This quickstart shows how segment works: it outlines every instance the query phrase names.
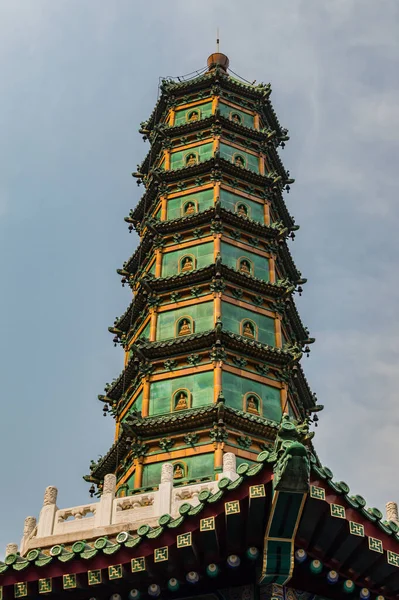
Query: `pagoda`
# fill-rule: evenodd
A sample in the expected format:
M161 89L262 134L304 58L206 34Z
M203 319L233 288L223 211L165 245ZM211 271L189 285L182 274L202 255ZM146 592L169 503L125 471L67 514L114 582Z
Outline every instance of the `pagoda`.
M287 130L282 128L270 103L271 85L251 84L231 74L227 56L218 52L209 56L207 68L189 80L162 80L159 99L149 119L141 124L140 132L150 145L149 153L133 175L144 188L143 197L125 220L141 236L137 249L117 272L134 296L125 313L110 328L115 345L124 348L124 370L99 396L104 412L115 419L115 441L98 462L92 461L86 479L90 484L91 502L65 509L57 506L57 488L47 487L39 518L26 517L21 545L9 544L0 567L0 600L41 597L89 599L189 598L237 600L386 599L399 598L399 521L397 504L388 502L386 517L377 508L368 508L363 496L351 494L347 483L334 481L333 473L320 463L314 448L311 427L322 410L303 373L301 361L314 341L298 315L294 299L306 282L294 263L286 242L298 229L283 200L293 181L277 154L289 138Z

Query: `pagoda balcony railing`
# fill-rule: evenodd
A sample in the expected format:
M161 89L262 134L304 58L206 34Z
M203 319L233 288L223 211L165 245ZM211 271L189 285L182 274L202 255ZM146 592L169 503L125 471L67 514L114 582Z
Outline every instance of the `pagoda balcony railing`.
M215 493L218 489L218 481L191 481L178 485L179 480L174 480L173 463L163 463L162 468L161 479L158 487L142 489L137 493L121 497L115 497L116 489L116 476L112 474L105 475L103 492L98 501L64 509L56 507L57 489L51 486L46 489L43 506L37 523L34 517L25 518L24 533L19 552L23 555L33 548L49 548L58 544L70 544L81 539L94 539L106 535L113 536L122 531L135 532L142 525L156 526L160 517L168 513L172 518L179 517L179 509L183 504L198 505L201 492ZM218 475L218 479L224 477L233 481L237 478L235 454L225 453L223 460L223 471Z

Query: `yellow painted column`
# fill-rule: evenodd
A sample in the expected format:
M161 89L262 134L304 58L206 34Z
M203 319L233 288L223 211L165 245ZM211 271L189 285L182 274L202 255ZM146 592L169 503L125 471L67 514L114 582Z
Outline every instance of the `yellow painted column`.
M220 190L221 186L220 182L214 182L214 186L213 190L214 196L213 195L214 201L214 203L216 203L220 196Z
M155 272L155 277L161 277L162 267L162 249L156 249L155 252L156 257Z
M214 239L214 259L215 261L219 253L220 255L221 253L221 234L215 234Z
M258 130L260 129L260 121L259 116L260 115L256 114L254 116L254 127L257 131Z
M281 316L276 314L276 318L274 319L275 329L276 348L280 348L282 347L282 343L281 322Z
M283 414L288 414L288 404L287 400L288 396L287 383L286 385L285 383L281 385L284 387L282 387L280 392L281 408Z
M143 390L142 411L142 416L146 418L149 414L150 389L150 383L148 377L144 377L143 380Z
M167 197L165 196L161 196L161 221L166 221L167 219Z
M270 207L269 203L265 201L264 208L264 219L265 225L269 226L270 224Z
M214 137L213 144L213 154L215 154L218 150L219 152L220 146L220 136L218 135Z
M260 175L265 175L265 158L263 153L260 153L259 158L259 171Z
M165 150L165 169L166 171L170 170L171 158L171 151L169 150Z
M216 325L217 319L222 317L222 306L221 293L219 292L214 295L214 321Z
M219 96L213 96L212 101L212 114L214 115L216 112L218 108L219 100Z
M176 112L175 109L171 109L169 119L169 125L172 126L174 125L175 121L175 116Z
M143 459L141 458L135 458L134 461L135 465L134 482L134 488L136 489L142 487L142 483L143 463Z
M218 470L222 469L223 465L223 452L222 443L218 442L215 449L214 456L214 470Z
M214 402L215 404L218 400L219 394L222 390L222 372L221 361L217 361L214 366Z
M120 428L120 422L118 422L116 423L115 434L114 441L117 441L119 436Z
M158 316L157 309L156 307L152 307L150 310L150 330L149 341L152 342L156 341L157 323Z
M276 279L275 270L275 258L272 256L270 256L268 260L269 260L269 277L270 283L275 283Z

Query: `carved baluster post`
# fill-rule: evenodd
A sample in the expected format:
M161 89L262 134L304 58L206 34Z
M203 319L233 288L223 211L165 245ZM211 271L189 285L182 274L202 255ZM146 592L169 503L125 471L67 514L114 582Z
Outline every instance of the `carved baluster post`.
M25 517L23 535L20 546L22 555L24 554L28 540L32 537L32 533L34 530L36 526L36 518L31 516Z
M52 535L54 526L55 514L58 509L56 505L57 496L58 492L57 488L53 486L48 486L45 491L43 505L39 517L37 535L37 537L44 537Z
M112 521L113 508L113 504L115 496L116 486L116 475L112 474L107 474L104 478L103 492L100 498L100 502L96 505L95 520L95 527L110 525Z
M386 517L388 521L392 521L399 525L398 506L396 502L388 502L386 505Z
M18 551L18 545L14 543L9 543L8 545L7 543L5 554L6 557L12 554L16 554Z
M226 452L223 456L223 471L221 477L226 477L233 481L238 477L236 470L236 455L231 452Z

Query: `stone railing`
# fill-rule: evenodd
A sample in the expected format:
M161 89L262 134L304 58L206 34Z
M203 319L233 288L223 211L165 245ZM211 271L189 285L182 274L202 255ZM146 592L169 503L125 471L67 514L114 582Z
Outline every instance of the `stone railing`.
M77 531L89 528L94 527L95 517L97 507L95 502L94 504L83 505L67 509L56 510L55 515L53 529L53 534L64 533L72 531Z
M24 532L20 548L21 555L33 548L45 548L60 543L68 544L83 538L88 539L108 534L113 535L123 530L136 531L141 524L155 525L160 516L168 514L174 517L178 516L180 506L184 503L195 505L199 504L198 496L204 489L213 493L217 491L217 481L197 482L177 487L173 487L173 466L170 462L162 465L161 480L157 489L145 491L130 496L115 498L116 478L113 474L106 475L104 479L103 493L98 501L74 507L63 509L57 508L57 489L51 486L46 488L43 505L37 523L34 517L25 518ZM227 477L232 481L237 479L235 454L226 453L223 458L223 471L218 477ZM16 544L9 544L10 548L15 548ZM6 554L10 553L8 548Z

